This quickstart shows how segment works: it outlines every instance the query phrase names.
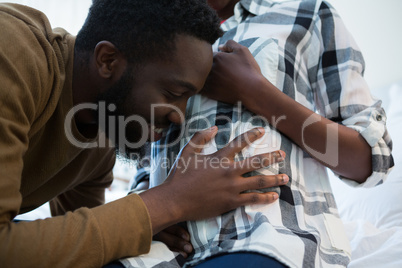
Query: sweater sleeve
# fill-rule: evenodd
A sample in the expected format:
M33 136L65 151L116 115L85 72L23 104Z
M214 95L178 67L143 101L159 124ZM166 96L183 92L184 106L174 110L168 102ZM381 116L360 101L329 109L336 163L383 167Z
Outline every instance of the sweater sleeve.
M149 249L152 235L150 220L146 207L138 195L131 195L111 203L93 208L80 208L61 216L29 222L13 222L14 217L18 214L22 203L21 185L24 155L28 149L30 132L37 116L49 97L43 89L54 83L52 65L43 60L50 57L51 49L44 36L40 37L41 30L14 15L23 11L22 5L10 11L5 5L0 5L0 82L0 246L0 264L5 267L99 267L114 259L146 253ZM38 20L42 15L30 9L25 13ZM55 61L55 57L49 59Z
M134 256L149 252L152 235L148 213L142 199L137 195L133 194L118 200L92 209L86 208L81 208L72 212L68 212L64 215L37 221L14 223L3 219L4 215L2 211L2 221L0 225L0 261L6 267L100 267L113 260L129 256Z
M0 131L0 261L5 267L99 267L114 259L146 253L149 249L151 238L151 230L149 217L145 206L139 196L133 195L120 200L94 209L82 208L62 216L31 222L12 223L13 218L18 214L22 201L22 197L19 191L21 184L21 174L23 166L23 156L28 146L28 135L31 120L30 115L35 112L33 101L27 96L20 97L16 85L25 84L15 76L8 76L4 71L0 72L2 84L1 88ZM5 88L17 89L5 93Z
M81 207L85 207L92 208L101 205L105 203L105 189L111 185L113 180L113 169L115 162L115 148L99 148L86 149L92 152L84 155L86 162L81 165L81 169L91 170L89 179L85 180L73 188L65 191L49 202L52 216L64 215L67 211L73 211ZM79 177L85 177L78 174Z

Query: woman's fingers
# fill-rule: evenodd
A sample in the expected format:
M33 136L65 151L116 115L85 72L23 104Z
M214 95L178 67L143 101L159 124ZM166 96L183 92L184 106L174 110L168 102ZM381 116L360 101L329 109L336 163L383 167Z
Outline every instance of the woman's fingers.
M154 236L154 240L160 241L166 244L170 250L174 251L179 252L186 258L193 250L193 248L190 242L190 236L188 232L183 228L177 225L174 225L169 227L155 235Z
M174 235L178 237L180 237L187 241L190 241L190 235L186 229L181 226L179 225L181 224L175 224L165 229L164 232L166 232L170 234Z
M220 51L228 53L235 52L241 49L243 46L236 42L237 41L232 40L228 40L225 44L219 46L219 49Z

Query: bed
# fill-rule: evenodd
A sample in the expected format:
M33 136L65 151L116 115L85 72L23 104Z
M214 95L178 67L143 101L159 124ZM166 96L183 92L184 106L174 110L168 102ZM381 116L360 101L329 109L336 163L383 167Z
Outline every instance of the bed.
M350 241L352 250L352 261L348 267L352 268L363 267L379 267L383 268L388 267L402 267L402 138L402 81L388 87L373 91L373 95L384 100L384 106L387 113L387 127L393 140L393 153L395 165L384 184L378 186L373 188L353 188L342 182L329 171L331 184L339 210L340 215L344 223L347 235Z

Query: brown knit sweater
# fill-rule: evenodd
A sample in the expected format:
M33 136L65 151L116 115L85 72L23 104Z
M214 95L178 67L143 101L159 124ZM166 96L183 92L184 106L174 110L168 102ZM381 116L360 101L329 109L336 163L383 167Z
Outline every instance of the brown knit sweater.
M132 195L105 205L101 205L104 201L104 190L112 181L112 169L115 159L114 148L79 148L71 144L66 137L64 126L66 116L72 107L72 78L74 43L75 38L62 29L52 30L46 17L38 11L24 6L9 4L0 4L0 267L100 267L114 259L141 254L149 250L152 235L150 220L146 207L138 195ZM29 222L13 223L13 219L17 214L29 211L50 200L53 217L48 219ZM97 142L99 138L89 140L82 136L72 121L72 135L81 142Z

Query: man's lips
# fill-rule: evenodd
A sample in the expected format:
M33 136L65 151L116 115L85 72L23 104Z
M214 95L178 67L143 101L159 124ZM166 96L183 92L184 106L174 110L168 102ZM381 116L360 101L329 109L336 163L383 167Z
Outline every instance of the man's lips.
M151 127L150 125L150 140L153 141L157 141L159 140L166 134L168 127L156 127L152 125Z
M154 126L151 126L150 128L152 132L154 132L158 134L160 134L164 132L167 128L158 128Z

